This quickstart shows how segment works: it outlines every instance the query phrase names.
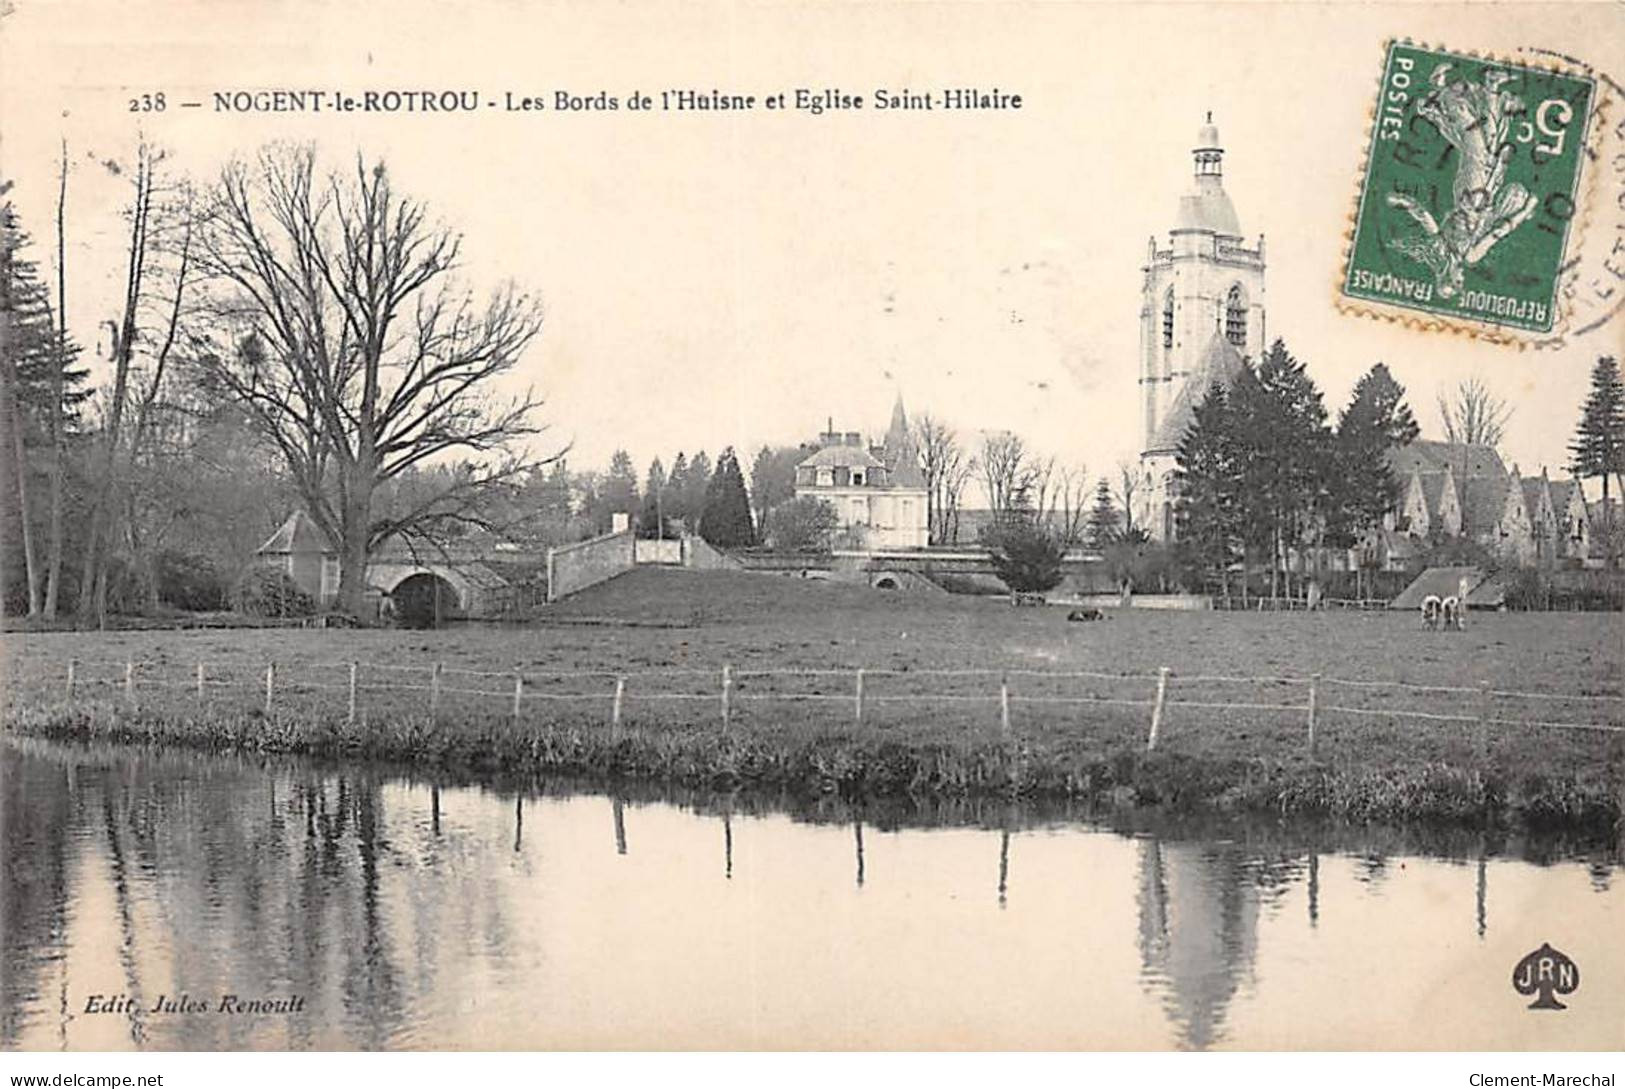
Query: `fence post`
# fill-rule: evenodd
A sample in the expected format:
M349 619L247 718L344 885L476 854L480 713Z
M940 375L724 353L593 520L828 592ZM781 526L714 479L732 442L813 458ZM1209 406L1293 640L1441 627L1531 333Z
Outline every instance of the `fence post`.
M1009 734L1011 728L1008 678L1007 674L1001 674L1000 683L1000 715L1001 729L1005 734Z
M433 666L431 678L431 690L430 694L431 708L431 718L437 720L441 698L442 676L442 663L437 661Z
M204 662L200 659L196 665L196 696L200 705L205 701L205 667Z
M275 661L268 663L265 676L265 705L264 709L267 719L271 716L273 708L275 677Z
M66 701L71 704L74 698L76 677L77 660L74 658L69 658L67 666L66 693Z
M856 672L855 678L854 705L855 720L856 724L861 726L863 720L864 704L864 670L860 667Z
M1316 746L1316 733L1318 702L1318 691L1321 678L1321 674L1313 673L1310 678L1307 725L1307 745L1309 756L1314 757Z
M133 706L135 702L135 689L134 674L135 668L133 660L127 660L124 679L124 687L127 700Z
M1147 744L1147 751L1153 751L1156 746L1163 716L1167 682L1171 671L1169 667L1164 666L1159 669L1158 679L1150 729Z
M349 673L347 716L347 724L354 725L357 719L358 703L358 683L359 663L353 660L350 664Z
M622 719L626 679L625 675L617 675L612 705L612 719L611 724L613 729L618 732Z
M724 664L722 671L721 705L722 725L724 729L728 729L730 722L730 698L732 683L731 665Z
M1489 746L1488 742L1489 720L1494 714L1494 698L1491 691L1491 683L1481 681L1482 707L1475 742L1476 754L1480 763L1487 763Z
M513 703L512 714L515 725L520 721L523 693L523 674L516 666L514 682Z

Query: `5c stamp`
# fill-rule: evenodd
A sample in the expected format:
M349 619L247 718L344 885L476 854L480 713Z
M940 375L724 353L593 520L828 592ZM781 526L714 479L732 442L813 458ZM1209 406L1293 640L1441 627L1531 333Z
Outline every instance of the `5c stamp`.
M1591 77L1532 64L1507 62L1396 41L1388 46L1340 289L1344 307L1393 316L1433 316L1439 324L1501 339L1553 332L1558 322L1558 285L1578 220L1587 131L1597 89Z

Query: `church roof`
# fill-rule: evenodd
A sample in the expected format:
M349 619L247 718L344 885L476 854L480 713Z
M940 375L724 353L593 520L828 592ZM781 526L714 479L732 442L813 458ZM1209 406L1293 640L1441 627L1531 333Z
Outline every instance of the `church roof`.
M258 554L265 555L270 554L279 555L329 552L329 547L325 536L309 517L303 509L296 509L277 530L258 550Z
M1234 237L1240 237L1239 218L1229 197L1216 177L1199 178L1197 191L1180 197L1174 230L1201 230Z
M1216 330L1204 351L1196 368L1185 381L1159 426L1148 451L1177 451L1193 419L1195 410L1215 382L1229 388L1245 365L1245 361L1235 346Z

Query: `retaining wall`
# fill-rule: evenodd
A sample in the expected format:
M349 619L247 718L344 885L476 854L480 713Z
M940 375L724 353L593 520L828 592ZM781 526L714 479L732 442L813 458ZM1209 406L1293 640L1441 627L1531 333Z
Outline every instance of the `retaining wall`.
M635 566L635 541L631 532L627 530L548 550L548 601L555 601L626 572Z

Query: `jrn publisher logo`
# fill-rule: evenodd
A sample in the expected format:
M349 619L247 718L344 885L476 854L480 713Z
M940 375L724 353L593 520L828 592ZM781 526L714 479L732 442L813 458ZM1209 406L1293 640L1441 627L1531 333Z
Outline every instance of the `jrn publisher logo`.
M1579 988L1579 970L1570 958L1544 942L1541 947L1522 958L1514 968L1512 979L1514 988L1523 996L1538 995L1528 1008L1558 1010L1567 1009L1565 1005L1556 999L1556 995L1569 995Z

